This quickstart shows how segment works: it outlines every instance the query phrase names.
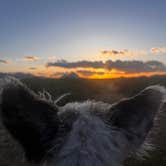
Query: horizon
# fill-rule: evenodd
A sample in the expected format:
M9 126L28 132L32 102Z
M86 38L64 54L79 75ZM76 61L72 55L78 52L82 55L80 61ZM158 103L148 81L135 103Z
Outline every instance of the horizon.
M31 73L19 72L0 72L0 79L3 78L7 77L11 77L19 79L24 79L35 78L39 79L41 78L46 79L63 80L96 80L100 81L104 80L108 80L125 79L123 80L128 79L134 79L147 78L147 79L156 77L160 77L161 79L161 77L165 78L166 76L166 74L159 74L143 75L139 75L125 76L127 75L114 77L97 78L99 77L95 78L95 77L93 78L81 77L75 73L74 72L68 73L63 73L65 74L58 77L41 76L38 76Z
M104 79L126 77L134 77L160 75L166 75L166 34L165 30L166 24L165 18L166 14L165 6L166 2L161 0L134 1L128 0L124 1L116 0L102 0L83 1L79 0L65 1L66 0L59 1L47 0L49 1L39 0L34 1L18 0L14 1L10 0L2 0L0 8L0 20L2 25L0 28L0 72L7 73L15 72L28 73L39 76L54 78L59 78L66 74L75 73L81 78L94 79Z

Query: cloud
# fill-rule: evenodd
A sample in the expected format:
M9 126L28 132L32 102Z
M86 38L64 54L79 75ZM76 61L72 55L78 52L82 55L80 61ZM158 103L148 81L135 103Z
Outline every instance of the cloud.
M101 54L107 56L116 56L123 55L128 56L141 55L145 55L149 53L145 50L132 50L124 49L122 50L105 50L101 51Z
M81 61L73 62L69 62L65 60L59 60L53 63L51 62L47 63L47 65L45 66L50 67L55 67L70 68L80 68L78 67L85 68L92 68L90 67L95 68L102 68L103 66L103 62L101 61Z
M29 70L36 70L38 68L34 67L30 67Z
M56 56L49 56L48 59L50 61L55 61L56 60Z
M104 75L106 73L104 72L93 71L85 70L78 70L77 73L85 76L99 75Z
M166 67L162 62L156 61L149 61L145 62L141 61L123 61L119 60L115 61L107 60L105 64L105 68L109 70L115 69L125 71L127 73L132 73L149 72L159 72L166 71Z
M29 73L17 72L7 72L9 73L5 72L0 72L0 78L5 78L6 76L10 76L15 77L20 79L29 78L35 77L35 75Z
M66 76L74 74L72 73L86 77L92 76L95 75L104 75L105 74L104 70L103 72L97 71L81 70L77 70L74 72L71 71L67 72L68 71L62 72L56 72L52 74L51 73L51 77L59 77Z
M39 58L36 56L25 56L23 59L23 61L29 62L33 62L38 60Z
M123 55L128 56L143 55L158 54L166 54L166 47L156 47L152 48L148 50L130 50L126 49L118 50L103 50L99 53L101 53L101 55L108 56L118 56Z
M151 50L150 50L152 54L165 54L166 52L166 47L154 47L156 48L151 48Z
M125 55L130 51L126 49L123 50L105 50L101 51L102 55L111 55L109 56L116 55Z
M51 73L51 77L60 77L65 74L68 74L70 72L56 72L52 74Z
M98 61L83 61L69 62L64 60L60 60L53 63L47 63L47 67L58 67L70 69L85 68L90 68L99 69L99 68L107 70L113 70L115 69L119 71L123 71L127 73L133 73L150 72L166 72L166 65L159 61L146 61L148 62L140 61L127 61L115 60L117 61L107 60L106 62ZM89 72L81 71L83 74L83 72L87 74L87 75L91 73Z
M51 77L62 78L79 78L79 75L75 72L56 72L52 74Z
M9 64L9 61L2 59L0 59L0 63L7 64Z

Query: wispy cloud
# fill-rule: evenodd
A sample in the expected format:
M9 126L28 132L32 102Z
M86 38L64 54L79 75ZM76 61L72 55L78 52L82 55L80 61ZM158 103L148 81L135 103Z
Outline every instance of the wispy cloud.
M8 60L0 59L0 63L5 64L9 64L10 62Z
M148 50L149 49L145 50L127 50L129 49L116 50L112 49L114 50L110 49L111 50L107 49L109 50L103 50L99 53L101 53L101 55L110 56L118 56L122 55L127 56L144 55L157 54L165 54L166 52L166 47L153 47L155 48L151 48Z
M150 50L152 54L165 54L166 52L166 47L154 47L156 48L151 48L151 50Z
M60 60L53 63L49 63L48 62L47 67L58 67L70 69L86 68L103 69L108 70L112 70L117 69L115 70L123 71L127 73L132 73L149 72L159 72L166 71L166 65L159 61L146 61L148 62L140 61L127 61L115 60L117 61L107 60L106 62L98 61L83 61L69 62L64 60ZM89 73L87 72L87 74L91 74Z
M40 58L36 56L25 56L23 59L23 61L29 62L33 62L38 60Z
M109 56L118 56L122 55L129 56L140 55L144 55L148 54L148 51L144 50L132 50L125 49L121 50L103 50L100 52L102 55Z

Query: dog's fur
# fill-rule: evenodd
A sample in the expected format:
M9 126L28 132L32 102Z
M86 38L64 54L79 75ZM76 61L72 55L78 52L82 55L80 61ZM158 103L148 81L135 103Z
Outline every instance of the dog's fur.
M1 138L7 135L10 141L14 138L21 146L19 150L22 153L22 147L28 162L31 163L49 166L118 166L132 153L137 151L146 141L152 128L153 128L155 119L163 104L166 97L166 91L164 87L158 86L151 86L145 89L138 94L130 98L124 99L117 103L111 105L103 102L87 101L80 103L69 103L63 106L58 106L56 102L52 101L50 96L48 93L49 100L43 94L38 95L29 89L18 80L13 78L8 78L0 81L1 92L0 98L1 102L1 119L7 131L2 126L0 132L0 138ZM13 144L18 145L14 142Z

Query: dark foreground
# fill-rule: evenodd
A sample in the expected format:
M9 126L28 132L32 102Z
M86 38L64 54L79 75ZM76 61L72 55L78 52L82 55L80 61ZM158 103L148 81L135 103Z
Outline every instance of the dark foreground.
M26 84L36 92L44 90L48 91L52 95L54 99L58 98L61 95L65 93L70 93L71 95L65 98L63 104L67 102L88 100L87 99L107 102L111 103L117 101L122 98L131 96L150 85L158 84L162 85L166 87L166 76L156 76L148 78L144 77L138 78L132 78L128 79L124 78L107 80L93 80L71 79L64 79L56 80L52 79L36 78L30 78L22 80ZM166 137L166 118L163 116L160 122L160 127L158 136L154 140L155 145L156 149L149 153L149 156L144 157L143 160L137 159L132 157L128 159L125 163L126 166L162 166L166 165L166 141L165 143ZM13 160L20 155L21 151L17 154L13 147L13 152L9 153L8 154L6 146L0 144L0 165L5 166L6 160ZM5 138L0 138L0 142L5 141ZM14 164L13 162L13 166L15 166ZM10 135L9 138L10 140ZM21 161L20 164L21 166Z

